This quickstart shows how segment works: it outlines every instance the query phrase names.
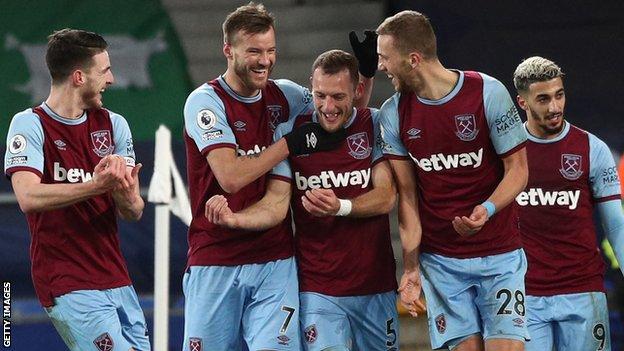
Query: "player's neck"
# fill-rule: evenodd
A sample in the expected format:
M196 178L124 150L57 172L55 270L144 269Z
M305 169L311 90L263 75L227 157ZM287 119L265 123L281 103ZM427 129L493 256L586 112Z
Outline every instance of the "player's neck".
M234 71L233 68L228 68L223 76L225 81L230 88L237 94L243 97L253 97L259 94L260 90L256 89L251 89L246 86L240 78Z
M438 60L430 62L423 62L421 69L418 70L418 76L416 79L421 83L417 85L416 93L419 97L430 100L438 100L448 95L455 87L459 79L459 73L445 68Z
M48 106L53 111L58 115L64 118L71 119L77 119L81 117L84 111L81 97L76 89L72 89L64 85L53 85L50 90L50 94L45 102Z
M563 132L565 129L566 123L565 119L562 123L561 129L556 133L548 133L536 123L532 123L529 119L526 124L529 134L538 139L547 140L558 138Z

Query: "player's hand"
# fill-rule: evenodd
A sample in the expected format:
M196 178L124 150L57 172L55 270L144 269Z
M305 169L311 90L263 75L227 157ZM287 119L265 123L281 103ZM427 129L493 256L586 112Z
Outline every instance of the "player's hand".
M136 165L128 172L126 167L124 159L124 181L117 184L113 191L113 196L123 198L123 200L129 203L134 203L140 196L137 192L138 189L136 187L139 181L138 175L141 168L142 168L142 164L140 163Z
M304 123L287 134L284 137L288 146L290 155L295 155L308 154L321 151L328 151L336 148L346 139L346 132L344 128L341 128L335 132L331 133L324 130L319 123Z
M236 217L229 207L227 200L224 196L220 195L214 195L206 202L205 207L205 216L210 222L215 224L232 228L236 227Z
M301 198L303 207L310 213L315 216L320 217L332 216L336 214L340 207L340 203L332 189L313 189L311 190L307 190Z
M408 271L406 270L402 275L398 291L400 295L401 304L407 309L411 316L416 317L421 314L426 312L426 306L421 298L422 286L420 278L419 269L418 268Z
M95 166L92 180L97 189L103 193L115 189L118 185L127 186L126 175L126 169L125 160L120 155L107 155Z
M377 35L374 31L366 30L364 32L365 37L363 41L359 41L357 34L353 30L349 34L349 40L354 53L359 63L359 71L364 77L371 78L374 76L378 65L377 44Z
M487 211L485 207L481 205L476 205L469 217L464 216L460 217L456 216L452 222L454 228L458 234L465 237L473 235L477 233L484 226L488 219Z

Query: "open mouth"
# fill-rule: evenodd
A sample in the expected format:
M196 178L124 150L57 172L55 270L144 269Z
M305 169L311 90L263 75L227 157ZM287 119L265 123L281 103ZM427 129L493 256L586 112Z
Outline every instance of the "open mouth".
M551 122L557 122L561 119L562 115L563 114L559 113L557 114L551 115L547 117L547 120Z
M326 113L322 112L322 115L325 120L330 123L334 123L338 121L340 116L340 113Z
M264 76L268 74L268 69L264 68L265 69L251 69L251 71L257 75Z

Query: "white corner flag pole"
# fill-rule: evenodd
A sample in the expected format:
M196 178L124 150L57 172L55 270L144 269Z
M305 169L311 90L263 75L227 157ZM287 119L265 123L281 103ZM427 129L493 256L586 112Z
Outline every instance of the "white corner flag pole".
M174 160L171 148L171 132L162 124L156 132L155 148L154 172L150 184L148 194L148 201L155 204L155 235L154 264L154 320L153 347L154 351L168 351L169 289L170 231L170 211L189 227L192 216L190 204L186 188ZM171 197L173 188L175 192L175 197Z
M171 200L172 186L171 181L170 164L172 160L171 143L171 133L165 126L161 125L156 132L155 147L154 173L150 182L147 201L155 203L155 239L154 262L154 308L153 351L168 351L168 346L169 287L169 243L170 239L169 221L170 213L169 204Z

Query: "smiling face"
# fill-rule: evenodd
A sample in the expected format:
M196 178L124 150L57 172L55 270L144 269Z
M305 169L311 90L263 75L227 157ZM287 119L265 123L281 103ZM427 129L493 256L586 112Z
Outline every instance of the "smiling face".
M549 80L531 83L528 87L527 91L518 95L518 102L521 108L526 111L528 127L530 132L537 137L547 139L556 137L562 131L564 124L565 95L562 78L557 77Z
M109 56L107 51L103 51L93 56L91 65L83 71L84 79L84 83L80 89L81 91L80 95L82 100L83 108L100 108L103 106L102 95L106 88L110 85L114 83L114 79L111 67Z
M396 91L403 92L410 90L410 80L414 78L410 76L411 68L409 61L409 56L401 54L394 44L394 38L390 35L379 35L377 43L377 51L379 58L378 69L385 73L391 81Z
M272 27L264 33L249 34L240 30L232 44L225 44L224 48L224 52L228 60L228 69L234 72L236 82L233 87L236 92L244 96L253 96L266 86L276 60L276 47L275 34Z
M314 70L311 78L313 98L315 109L319 122L324 129L329 132L334 132L343 127L353 113L354 101L356 94L356 89L359 89L358 84L353 82L347 68L341 70L334 74L326 74L320 66Z

